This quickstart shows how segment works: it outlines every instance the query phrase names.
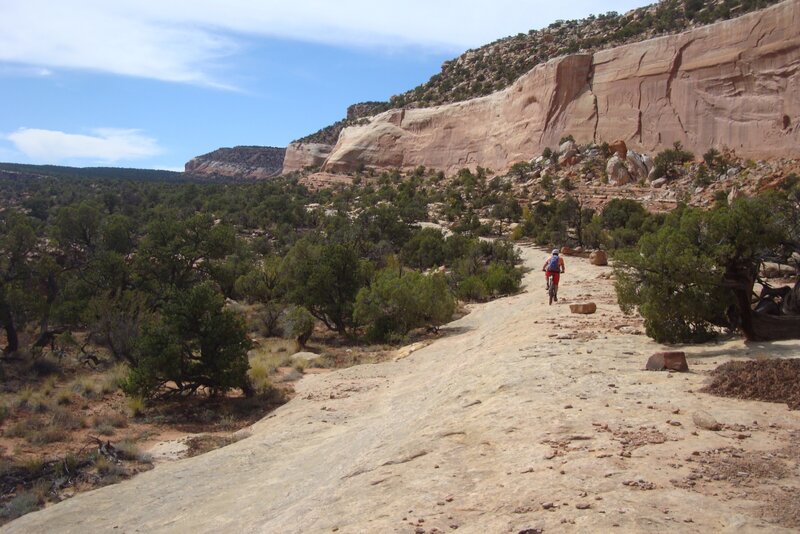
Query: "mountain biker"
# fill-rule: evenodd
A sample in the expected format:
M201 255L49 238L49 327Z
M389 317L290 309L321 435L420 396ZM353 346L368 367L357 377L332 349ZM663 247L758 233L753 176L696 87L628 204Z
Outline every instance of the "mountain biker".
M560 274L565 272L565 266L563 258L560 257L558 249L552 249L552 255L545 262L542 269L545 273L547 283L546 284L546 290L549 290L549 277L553 276L553 285L557 288L560 278Z

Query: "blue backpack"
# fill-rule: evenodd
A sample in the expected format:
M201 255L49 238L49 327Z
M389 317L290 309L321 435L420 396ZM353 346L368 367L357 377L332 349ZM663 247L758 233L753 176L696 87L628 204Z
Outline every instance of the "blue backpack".
M559 257L557 256L552 256L549 261L547 265L547 271L550 272L558 272L560 271L559 266Z

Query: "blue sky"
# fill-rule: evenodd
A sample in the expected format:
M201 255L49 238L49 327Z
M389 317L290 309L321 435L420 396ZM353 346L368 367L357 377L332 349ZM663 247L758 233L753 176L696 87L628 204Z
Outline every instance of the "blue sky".
M348 105L365 100L384 100L422 83L439 71L442 62L497 38L542 27L555 20L576 18L612 10L623 12L647 2L610 0L598 8L595 2L578 0L562 5L536 0L521 3L513 0L410 0L388 3L360 0L280 0L113 0L1 0L0 15L0 161L88 166L95 165L180 169L192 157L223 146L250 145L281 146L342 118Z

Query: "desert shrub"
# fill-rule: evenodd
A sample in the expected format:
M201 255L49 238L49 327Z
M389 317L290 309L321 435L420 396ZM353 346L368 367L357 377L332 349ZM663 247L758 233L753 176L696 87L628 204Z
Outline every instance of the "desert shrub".
M643 236L635 250L617 254L616 287L619 303L623 311L630 312L637 308L644 319L647 334L659 342L703 342L716 334L715 324L723 324L732 305L743 318L740 324L750 340L765 334L754 327L749 317L753 312L750 305L750 296L757 269L763 255L778 253L783 245L797 238L786 214L793 210L779 195L751 199L739 199L730 206L722 205L708 211L683 207L671 213L660 228Z
M33 360L30 365L30 372L37 377L48 377L48 376L60 374L62 370L60 365L55 361L47 357L41 357Z
M44 445L56 442L63 441L67 438L67 434L64 429L51 424L39 430L34 431L31 435L25 437L28 441L28 442L34 445Z
M83 426L82 422L74 410L67 409L62 407L58 407L53 412L51 419L51 425L67 430L77 430Z
M226 391L237 387L246 388L247 355L250 345L242 319L232 312L224 308L224 298L209 283L202 283L172 298L165 306L160 322L148 325L143 329L138 348L138 366L131 369L123 388L130 395L151 396L170 393L193 393L203 387L208 388L212 394Z
M502 263L494 262L489 265L485 274L483 277L485 286L489 293L495 295L505 295L514 293L519 290L522 276L518 269Z
M483 280L478 275L473 275L466 278L459 283L456 290L456 294L459 299L466 301L483 302L489 299L490 292Z
M425 269L440 265L444 262L445 254L445 240L441 231L433 228L423 228L418 231L407 241L402 250L401 256L405 264L418 269Z
M6 427L3 432L4 436L12 438L28 438L41 428L41 423L33 418L23 418Z
M250 364L250 368L248 371L248 375L251 385L256 393L260 394L269 390L272 386L269 376L269 370L265 364L261 362L255 362Z
M125 428L128 424L128 420L126 415L122 413L109 413L97 416L96 416L92 425L96 428L105 425L115 428Z
M672 149L665 150L656 155L654 162L654 178L662 178L660 177L674 178L677 173L677 167L694 159L694 155L690 152L684 150L680 142L676 142Z
M8 520L12 520L39 509L40 504L36 496L31 492L24 492L19 494L3 505L2 510L2 516Z
M110 436L114 435L115 431L114 427L112 425L104 423L96 424L95 427L96 432L104 436Z
M141 417L145 412L146 407L146 403L144 398L140 396L133 396L128 398L127 403L127 407L132 417Z
M152 463L152 456L148 453L142 452L137 444L130 440L123 440L115 444L116 450L120 459L130 461L135 461L145 463Z
M281 318L281 327L284 337L295 339L300 349L304 348L313 331L314 325L314 318L307 309L301 306L292 306L285 311Z
M87 399L94 399L101 396L101 392L94 380L88 377L81 377L74 380L71 386L71 390Z
M455 310L455 302L444 276L439 274L427 276L415 271L403 272L393 267L379 272L369 287L361 290L357 296L354 314L355 321L368 326L367 331L368 340L382 341L403 336L413 329L424 326L438 327L450 319Z

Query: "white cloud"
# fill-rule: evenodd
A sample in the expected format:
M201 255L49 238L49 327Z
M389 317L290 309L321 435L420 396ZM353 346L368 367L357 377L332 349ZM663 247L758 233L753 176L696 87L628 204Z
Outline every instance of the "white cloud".
M238 51L244 36L276 37L346 46L390 48L420 47L455 53L490 42L503 36L541 27L556 19L580 18L598 10L596 2L585 0L557 3L541 0L493 0L407 0L403 2L377 2L371 0L230 0L82 0L3 0L0 22L0 61L42 66L85 69L178 82L225 87L223 72L230 57ZM624 11L646 0L607 0L602 9Z
M5 137L19 150L33 161L44 163L55 163L67 160L87 160L106 163L150 157L162 152L155 139L145 136L138 130L105 128L93 130L91 135L68 133L55 130L21 128Z

